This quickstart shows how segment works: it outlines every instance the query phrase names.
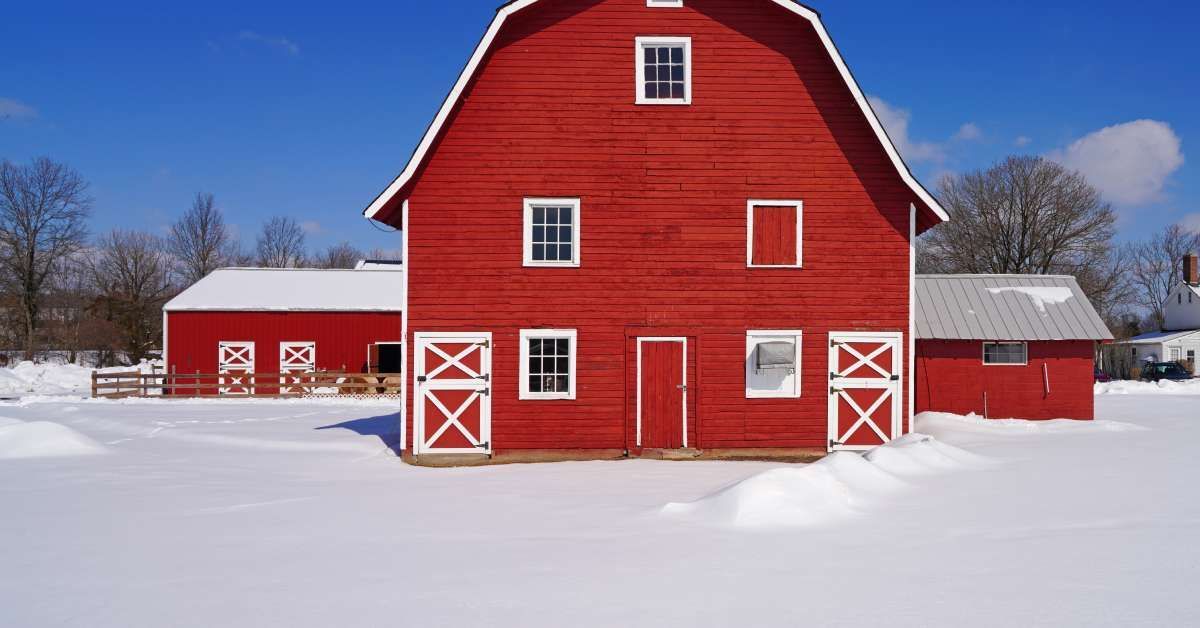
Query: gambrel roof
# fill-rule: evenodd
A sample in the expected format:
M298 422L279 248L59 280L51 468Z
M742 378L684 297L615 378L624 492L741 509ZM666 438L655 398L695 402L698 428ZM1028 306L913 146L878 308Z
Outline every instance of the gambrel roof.
M501 6L457 81L402 172L364 211L365 217L374 218L386 207L393 204L393 200L410 182L427 157L444 125L451 115L508 18L514 14L542 0L513 0ZM950 220L947 212L914 176L900 155L825 28L817 11L792 0L760 0L772 2L810 22L855 100L901 178L919 200L933 215L935 223Z

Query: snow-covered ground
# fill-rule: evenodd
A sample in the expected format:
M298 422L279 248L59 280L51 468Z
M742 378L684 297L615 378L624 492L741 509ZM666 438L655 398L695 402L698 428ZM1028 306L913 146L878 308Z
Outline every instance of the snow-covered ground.
M92 371L105 372L126 372L138 371L147 373L156 367L161 373L162 361L146 361L136 366L95 369L69 363L55 362L38 363L23 361L10 368L0 366L0 398L12 398L30 395L66 395L73 396L90 394L91 378Z
M387 402L290 401L236 402L90 401L36 398L0 405L0 626L160 627L495 626L1188 626L1200 616L1195 584L1200 577L1200 455L1200 395L1134 392L1097 396L1101 422L1028 424L927 415L919 427L933 438L913 437L863 458L841 454L807 467L765 463L628 461L424 470L405 465L390 453L396 418Z

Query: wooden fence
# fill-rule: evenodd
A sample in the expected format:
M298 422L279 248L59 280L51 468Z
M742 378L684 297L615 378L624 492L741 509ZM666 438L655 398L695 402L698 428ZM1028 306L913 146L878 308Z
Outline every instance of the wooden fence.
M166 398L275 398L352 396L357 397L396 397L400 396L403 374L394 373L295 372L291 373L254 373L238 372L217 374L151 373L130 372L94 373L91 380L91 394L95 398L161 397Z

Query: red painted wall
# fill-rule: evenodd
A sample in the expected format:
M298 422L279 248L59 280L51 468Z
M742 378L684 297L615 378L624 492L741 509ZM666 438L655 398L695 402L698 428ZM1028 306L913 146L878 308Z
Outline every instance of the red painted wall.
M944 341L918 340L916 410L984 415L984 395L987 395L987 415L992 418L1051 419L1059 418L1094 419L1093 366L1093 341L1029 342L1027 366L982 365L982 341ZM1049 395L1045 390L1043 364L1048 369L1050 384Z
M256 343L255 349L256 371L271 373L279 372L279 342L316 342L316 359L319 370L343 370L360 373L367 363L367 345L377 342L396 342L401 340L401 313L353 312L338 313L322 312L170 312L167 319L168 351L168 367L179 373L193 373L216 374L218 367L218 343L225 341L252 341Z
M410 187L401 193L411 201L408 246L410 332L487 331L494 333L493 441L497 450L531 448L632 448L628 336L659 334L665 328L687 328L699 378L688 399L700 419L691 428L702 447L822 447L827 445L828 331L909 331L909 209L914 195L902 182L809 22L768 1L708 0L677 9L648 9L644 0L563 0L540 3L512 17ZM578 395L574 401L518 401L519 329L540 327L578 329ZM582 204L582 266L577 269L524 268L521 263L524 197L580 197ZM691 107L634 105L634 37L641 35L692 36L694 97ZM746 331L753 329L804 329L801 399L745 399L744 362ZM804 201L804 269L747 269L747 199Z

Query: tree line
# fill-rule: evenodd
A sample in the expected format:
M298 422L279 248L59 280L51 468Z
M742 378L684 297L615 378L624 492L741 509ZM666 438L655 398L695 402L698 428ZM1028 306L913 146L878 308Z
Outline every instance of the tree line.
M353 268L359 259L393 259L395 254L379 250L364 252L345 241L316 251L309 248L303 227L291 216L275 216L265 222L252 243L245 245L227 222L213 195L202 192L164 234L134 229L115 229L94 235L89 228L93 203L84 177L68 166L43 157L24 165L0 160L0 349L33 360L45 351L60 351L71 362L87 351L98 365L141 361L161 347L162 306L175 295L218 268L233 266L254 266L280 268Z

